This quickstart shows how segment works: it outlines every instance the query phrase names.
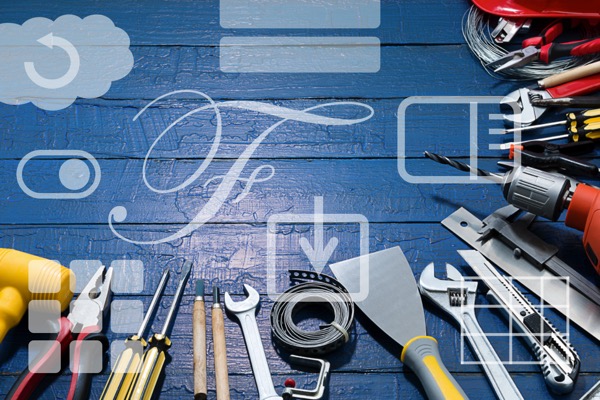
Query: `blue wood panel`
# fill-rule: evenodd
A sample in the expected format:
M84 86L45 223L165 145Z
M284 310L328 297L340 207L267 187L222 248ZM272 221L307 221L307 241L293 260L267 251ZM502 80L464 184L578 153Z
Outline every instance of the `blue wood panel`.
M480 217L505 204L497 185L408 184L398 174L398 106L410 96L503 96L518 85L497 81L486 74L469 52L460 33L461 18L469 6L467 0L381 0L381 27L371 30L318 30L313 34L378 36L382 43L381 72L374 74L226 74L219 72L219 40L225 36L270 34L304 36L304 30L235 30L219 27L219 0L179 0L56 2L29 0L0 5L1 22L21 23L35 16L54 18L64 14L83 16L96 13L106 15L129 34L136 66L100 99L80 99L62 111L43 111L30 104L19 106L0 105L0 247L11 247L68 263L80 259L98 259L107 264L116 259L142 259L146 269L144 290L138 294L117 294L116 300L140 300L146 305L164 267L180 271L182 257L195 262L190 281L201 278L239 296L244 282L252 285L264 295L258 321L276 386L280 389L286 377L294 377L301 388L314 386L316 376L295 371L270 342L269 312L273 301L267 297L267 222L271 216L284 213L312 214L315 196L324 196L325 213L364 215L370 221L369 246L371 251L401 245L417 278L427 264L450 262L469 274L456 250L467 247L438 223L461 205ZM246 199L234 201L248 183L238 182L208 223L175 241L152 245L133 244L117 238L106 223L114 206L126 206L128 217L115 228L127 238L157 240L180 230L206 205L217 185L203 186L207 179L227 173L233 163L263 131L279 119L257 112L223 107L223 137L216 158L203 176L178 193L159 194L147 189L142 180L142 164L155 138L176 118L205 104L192 94L179 94L155 105L135 122L133 117L150 101L167 92L182 89L200 90L217 101L250 100L299 110L331 102L356 101L373 108L373 117L364 123L344 126L327 126L290 120L271 133L259 146L241 176L247 178L257 166L273 165L273 179L255 183ZM350 343L329 357L334 367L325 399L424 399L419 381L398 359L398 350L360 314ZM91 196L77 200L38 200L23 193L15 178L19 160L33 150L85 150L97 159L103 174L98 188ZM454 171L421 158L424 149L458 157L469 157L468 106L416 104L406 116L405 154L408 172L414 175L457 175ZM206 158L215 139L215 116L204 112L178 125L149 155L149 182L160 188L174 187L192 174ZM493 392L479 366L460 363L460 335L456 326L429 304L425 304L428 333L438 338L444 362L471 398L493 398ZM161 399L191 398L192 388L191 315L194 292L189 284L174 326L171 356L161 388ZM227 318L226 329L232 399L255 399L257 394L239 325ZM548 241L561 247L560 255L596 283L600 282L581 250L581 236L560 223L537 222L533 229ZM32 337L24 320L0 345L0 395L4 395L27 361L27 343ZM311 268L298 245L299 238L312 232L306 224L287 224L282 231L275 277L279 291L287 286L286 268ZM600 378L599 344L573 325L569 338L582 357L581 375L573 393L559 398L576 400ZM64 158L31 160L24 175L31 187L46 192L61 188L56 174ZM558 398L548 393L538 366L512 364L507 367L526 399ZM501 128L501 121L480 122L478 149L481 167L497 170L495 163L507 154L488 147L510 139L489 134L489 128ZM357 256L357 226L326 225L325 236L341 240L331 262ZM42 399L64 399L70 376L67 371L38 396ZM486 332L506 332L506 321L487 309L478 313ZM336 107L320 111L323 116L349 119L364 116L364 108ZM176 285L174 274L152 328L160 330ZM515 361L532 361L531 352L518 341L512 350ZM93 379L92 398L98 397L108 376L107 370ZM501 357L508 358L509 342L492 340ZM209 349L209 397L214 399L214 378ZM481 107L481 121L499 110L495 107ZM112 332L110 323L107 331L110 341L124 340L125 334ZM550 310L548 317L560 327L561 317ZM465 361L474 361L467 348Z

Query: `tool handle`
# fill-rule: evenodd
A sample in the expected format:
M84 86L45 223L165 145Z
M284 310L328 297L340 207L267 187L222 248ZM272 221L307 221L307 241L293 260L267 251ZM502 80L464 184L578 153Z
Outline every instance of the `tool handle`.
M193 311L193 324L192 328L193 334L193 352L194 374L194 400L206 400L207 396L206 367L206 318L205 305L204 301L198 300L194 302Z
M547 89L547 92L554 98L568 97L582 95L594 92L600 90L600 74L596 74L584 78L573 81L551 88Z
M67 400L86 400L90 398L91 379L93 374L100 373L102 368L95 370L97 364L98 358L102 359L109 346L108 340L101 330L100 326L91 326L83 329L79 334L75 343L75 347L71 359L71 365L72 377L67 398ZM102 347L99 353L97 347L89 345L94 341L98 342Z
M599 122L579 127L569 127L568 129L569 137L571 141L576 142L586 139L596 141L600 138L600 122Z
M69 345L74 339L71 331L72 325L70 321L65 317L61 317L59 321L59 330L53 342L47 351L41 354L25 368L6 396L5 400L28 400L47 373L59 373L61 368L60 361L64 355L69 352Z
M164 335L155 334L149 341L149 348L143 355L141 368L139 373L136 377L130 398L132 400L150 400L152 397L157 384L165 364L166 360L167 351L171 344L170 340Z
M462 389L448 371L444 364L439 353L438 344L435 338L428 336L417 336L409 341L405 346L400 357L402 362L416 373L424 388L429 400L444 400L448 399L457 400L468 398Z
M533 351L540 364L547 386L554 392L560 394L570 393L573 389L576 378L579 371L579 361L577 361L577 367L570 373L563 368L562 364L556 363L547 349L545 341L548 340L548 346L557 345L557 350L563 352L563 356L567 358L571 357L578 360L578 356L569 343L555 330L547 319L536 310L536 314L530 314L526 317L535 322L530 323L513 314L511 304L507 304L506 299L502 299L490 289L486 296L490 303L500 305L498 308L501 314L510 321L510 326L517 330L522 334L524 339ZM529 302L530 301L519 293L519 298L512 298L508 301L517 301L535 310L534 306ZM504 285L513 285L508 281Z
M145 349L147 345L146 341L136 335L125 340L125 348L120 354L115 364L112 368L109 378L101 395L100 400L125 400L132 387L135 377L141 367L141 360Z
M585 55L594 54L600 52L600 38L588 39L567 43L554 43L540 47L539 59L543 62L549 63L559 58L571 56L579 57Z
M214 352L215 375L216 385L216 396L217 400L230 400L230 391L228 377L228 372L225 335L223 310L219 307L213 307L212 312L212 328Z
M563 33L564 29L563 21L557 20L550 24L541 32L539 36L533 37L526 39L521 43L523 48L530 46L539 47L551 43Z
M553 75L537 82L540 88L549 88L592 75L600 73L600 61L596 62L571 69L561 73Z
M573 124L577 125L582 124L590 124L600 122L600 107L595 109L591 109L585 110L578 112L570 112L566 114L567 124L573 125Z
M476 319L474 314L469 312L462 313L462 327L474 353L485 371L488 379L493 387L497 397L501 400L510 400L523 399L522 395L498 356Z

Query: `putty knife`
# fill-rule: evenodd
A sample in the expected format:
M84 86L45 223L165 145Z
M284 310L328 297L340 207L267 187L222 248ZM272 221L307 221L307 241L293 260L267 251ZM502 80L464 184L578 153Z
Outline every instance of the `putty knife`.
M331 270L339 281L346 287L356 304L369 319L395 341L404 348L399 359L414 371L423 385L429 399L434 400L453 399L451 400L468 399L462 389L450 374L441 360L436 339L426 335L426 331L423 307L418 287L412 271L402 251L398 246L388 249L330 265ZM368 270L368 294L360 293L361 286L367 285L359 279L367 277L366 270ZM364 257L368 258L368 264L364 262Z

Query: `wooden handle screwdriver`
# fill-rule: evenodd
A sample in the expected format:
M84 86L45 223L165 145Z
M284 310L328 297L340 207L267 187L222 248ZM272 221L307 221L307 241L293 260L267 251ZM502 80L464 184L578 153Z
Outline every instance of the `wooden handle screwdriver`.
M223 310L220 301L220 293L218 287L213 287L212 323L215 369L216 391L217 400L229 400L230 397L226 349L224 326L224 319Z
M193 335L194 385L194 400L207 400L207 394L206 358L206 317L204 295L204 280L196 280L196 296L193 309L193 327L192 325Z

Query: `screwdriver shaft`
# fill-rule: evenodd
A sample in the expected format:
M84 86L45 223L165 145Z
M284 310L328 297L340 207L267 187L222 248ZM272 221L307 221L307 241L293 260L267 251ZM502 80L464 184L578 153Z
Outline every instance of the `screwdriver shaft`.
M182 271L182 276L177 289L174 297L173 302L164 323L161 333L162 336L166 336L171 326L174 321L174 317L176 309L181 299L188 278L191 270L192 262L190 261L186 261L183 266Z
M143 353L147 346L147 342L144 340L143 335L163 293L167 281L169 277L169 270L165 269L160 280L149 307L141 324L137 334L126 339L125 344L125 348L119 355L112 369L111 373L100 398L102 400L125 400L136 375L139 371L141 364Z
M566 125L567 121L565 120L563 121L559 121L542 124L526 126L524 127L519 127L505 130L501 133L505 134L515 132L519 132L537 129L547 127L549 127L561 125Z

